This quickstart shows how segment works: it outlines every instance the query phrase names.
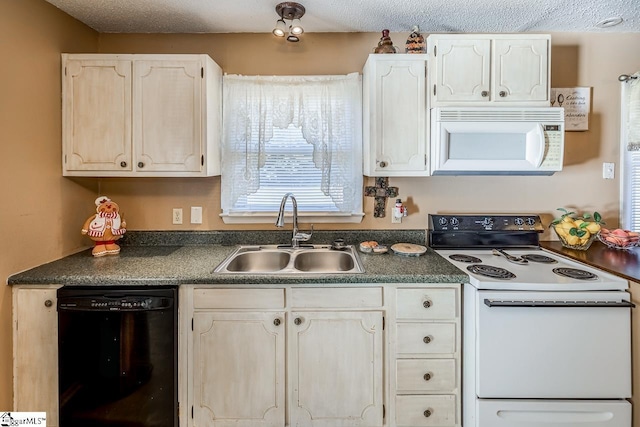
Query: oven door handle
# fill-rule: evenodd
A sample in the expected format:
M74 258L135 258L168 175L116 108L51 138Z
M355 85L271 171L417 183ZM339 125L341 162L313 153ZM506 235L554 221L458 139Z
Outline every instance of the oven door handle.
M484 299L484 303L489 307L527 307L531 308L538 307L579 307L594 307L603 308L607 307L622 308L633 308L636 306L632 302L623 300L619 301L546 301L524 300L517 301L515 300L500 300Z

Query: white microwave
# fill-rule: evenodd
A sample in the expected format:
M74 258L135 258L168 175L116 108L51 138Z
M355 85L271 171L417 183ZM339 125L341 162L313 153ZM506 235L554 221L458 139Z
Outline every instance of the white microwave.
M522 108L500 107L440 107L431 109L431 175L550 175L562 169L564 150L564 109L556 107L526 107Z

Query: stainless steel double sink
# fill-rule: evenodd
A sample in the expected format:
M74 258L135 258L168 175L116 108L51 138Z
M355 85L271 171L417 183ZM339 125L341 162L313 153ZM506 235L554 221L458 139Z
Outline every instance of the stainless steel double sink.
M347 245L339 249L334 249L329 245L307 245L296 248L289 246L267 245L258 246L241 246L235 250L221 263L215 268L214 273L248 274L301 274L320 273L324 274L341 273L364 273L363 267L357 252L353 246Z

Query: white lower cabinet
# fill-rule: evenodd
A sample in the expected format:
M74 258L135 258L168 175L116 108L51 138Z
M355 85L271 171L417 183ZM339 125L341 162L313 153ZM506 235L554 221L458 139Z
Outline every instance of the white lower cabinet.
M193 340L194 380L193 401L193 419L194 425L236 426L240 424L249 427L281 425L285 413L284 396L284 366L285 362L284 345L284 325L280 323L284 317L283 313L259 312L196 312L193 317L194 321Z
M460 350L461 346L460 301L461 286L457 285L445 285L440 285L399 287L395 292L395 321L390 330L392 334L389 356L392 370L391 394L395 396L392 416L397 427L414 427L423 426L454 427L461 426L461 402L460 398L461 384Z
M267 426L370 427L383 426L383 357L384 351L382 297L382 288L365 288L360 296L356 290L344 292L344 288L306 289L288 288L256 289L184 287L181 306L192 313L180 315L182 324L193 325L187 333L187 357L181 361L181 378L186 381L187 414L180 412L185 426Z
M37 285L21 285L12 287L13 314L13 411L34 412L46 412L47 426L54 427L59 426L58 413L58 338L57 329L56 291L61 286L53 285L49 286Z
M382 394L383 386L382 312L369 312L292 312L293 324L290 330L290 356L289 360L291 380L291 426L339 426L383 426Z
M208 285L187 285L180 288L180 417L181 425L197 427L211 426L328 427L460 426L460 362L459 285L370 285L337 287L281 285L240 286Z

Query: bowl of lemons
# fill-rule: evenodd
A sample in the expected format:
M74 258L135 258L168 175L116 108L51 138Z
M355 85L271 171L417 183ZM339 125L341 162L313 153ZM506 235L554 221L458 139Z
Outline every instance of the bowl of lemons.
M550 226L554 230L564 247L577 250L587 250L599 234L603 224L601 216L597 211L592 214L586 213L579 215L564 208L558 208L563 214L558 218L554 219Z

